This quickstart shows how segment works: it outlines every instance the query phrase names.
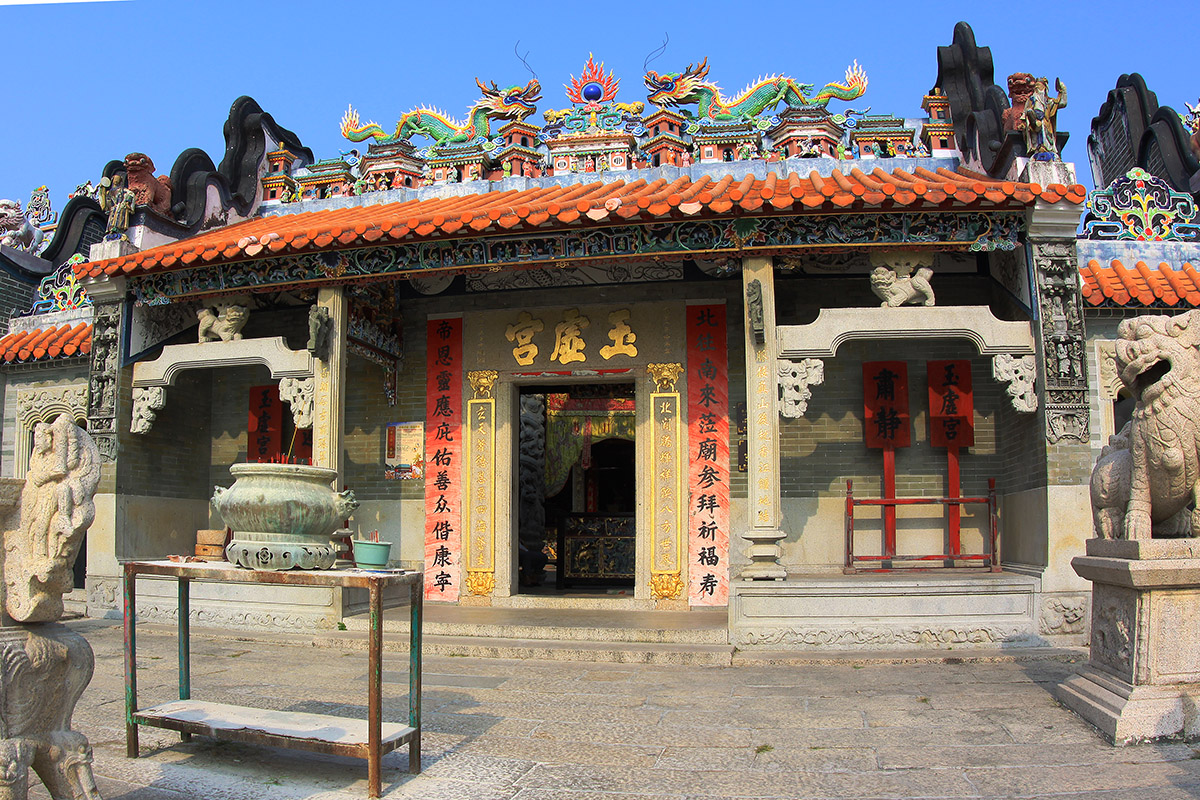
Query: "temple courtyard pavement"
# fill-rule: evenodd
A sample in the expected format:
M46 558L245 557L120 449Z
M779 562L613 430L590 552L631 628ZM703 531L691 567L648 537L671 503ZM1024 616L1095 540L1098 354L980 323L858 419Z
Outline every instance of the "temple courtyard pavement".
M775 663L735 656L732 666L641 664L483 658L446 652L425 657L423 774L410 777L404 748L384 758L384 796L468 800L681 800L695 798L1136 798L1140 800L1200 798L1200 745L1173 742L1112 748L1093 729L1055 702L1052 689L1085 657L1085 650L1058 650L1039 653L914 653L911 658L873 658L868 654L810 662ZM183 742L171 731L141 728L142 758L125 759L121 622L79 619L68 623L88 638L96 651L96 675L78 707L74 725L91 738L100 788L107 800L268 800L365 798L366 762L204 739ZM363 633L352 630L312 637L197 628L193 630L192 697L244 705L364 717L367 665ZM147 624L138 626L139 691L143 705L171 700L177 687L174 628ZM407 660L401 651L385 653L385 721L407 718ZM406 637L388 633L389 648ZM48 798L39 783L30 797Z

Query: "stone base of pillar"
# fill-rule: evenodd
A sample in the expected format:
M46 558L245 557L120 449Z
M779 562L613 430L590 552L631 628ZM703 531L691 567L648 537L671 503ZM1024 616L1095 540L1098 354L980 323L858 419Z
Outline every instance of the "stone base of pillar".
M786 533L777 529L768 528L746 530L741 536L751 543L748 552L751 562L741 572L739 576L741 580L786 580L788 571L778 561L783 552L777 542L786 537Z
M1091 539L1086 543L1086 556L1074 558L1071 565L1079 575L1093 582L1089 663L1058 688L1060 701L1101 730L1115 745L1171 737L1200 735L1200 624L1200 539L1118 540Z
M1164 738L1183 737L1192 738L1200 735L1200 682L1165 686L1137 686L1088 666L1082 668L1070 679L1058 687L1057 696L1062 704L1074 711L1098 729L1114 744L1122 745Z

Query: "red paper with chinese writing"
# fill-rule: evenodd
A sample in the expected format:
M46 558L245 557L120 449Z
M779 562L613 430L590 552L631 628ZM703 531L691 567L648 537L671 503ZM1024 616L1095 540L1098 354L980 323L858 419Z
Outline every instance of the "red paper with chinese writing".
M267 462L279 459L281 454L282 406L276 385L251 387L250 391L248 433L248 462Z
M688 556L690 567L686 572L689 605L728 605L729 575L729 455L728 352L726 341L726 307L722 304L687 306L687 377L689 510L688 517Z
M427 334L427 406L425 428L426 471L425 476L425 598L432 600L455 601L459 598L461 582L462 471L461 467L463 406L462 393L462 319L429 319Z
M874 362L864 362L862 367L865 423L865 442L868 447L881 448L888 446L895 448L908 447L911 441L906 361L878 361Z
M936 447L969 447L974 445L973 404L973 392L970 360L957 360L927 361L928 390L930 419L930 443Z

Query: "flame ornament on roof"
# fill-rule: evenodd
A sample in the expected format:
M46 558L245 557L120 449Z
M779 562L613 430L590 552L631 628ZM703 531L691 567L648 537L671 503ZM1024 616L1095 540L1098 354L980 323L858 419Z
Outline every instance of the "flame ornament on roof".
M541 99L539 82L534 78L523 86L512 86L501 90L493 80L490 87L475 79L483 96L470 107L467 120L462 122L453 119L440 110L424 107L407 112L401 117L390 136L380 125L372 121L361 125L358 112L349 107L341 122L341 134L354 143L372 139L381 144L389 144L420 135L433 140L435 147L457 144L486 144L493 138L492 120L523 119L536 111L536 102Z
M619 79L614 78L611 71L605 72L603 62L597 65L592 54L589 54L588 61L582 74L578 79L572 76L570 85L565 85L568 97L573 103L582 104L594 104L605 103L615 99L619 85Z
M808 96L814 85L800 83L786 76L775 76L759 79L732 99L725 99L716 84L706 80L709 70L706 58L698 65L691 64L681 73L658 73L650 69L643 78L649 92L649 101L661 107L672 107L696 104L699 118L717 121L749 120L774 109L782 102L791 108L819 105L824 107L830 99L853 100L863 95L868 83L865 71L856 61L847 69L844 82L830 82L814 95Z

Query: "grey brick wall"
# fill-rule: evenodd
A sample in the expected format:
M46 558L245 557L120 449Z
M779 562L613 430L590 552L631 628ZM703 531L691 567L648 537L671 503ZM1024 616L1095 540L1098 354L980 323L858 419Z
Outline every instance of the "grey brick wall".
M846 479L853 479L856 495L880 497L883 465L881 450L867 448L864 442L862 362L878 360L897 360L907 362L912 445L896 451L898 496L941 496L946 492L947 450L929 445L926 364L928 360L967 359L971 361L975 411L975 445L959 453L963 494L985 496L988 478L996 478L999 493L1009 493L1045 484L1045 462L1037 414L1019 414L1012 408L1004 386L991 378L991 358L980 357L966 340L941 341L851 342L840 347L837 358L825 361L825 383L815 387L804 419L783 421L781 428L781 480L783 497L816 497L830 493L844 495Z

